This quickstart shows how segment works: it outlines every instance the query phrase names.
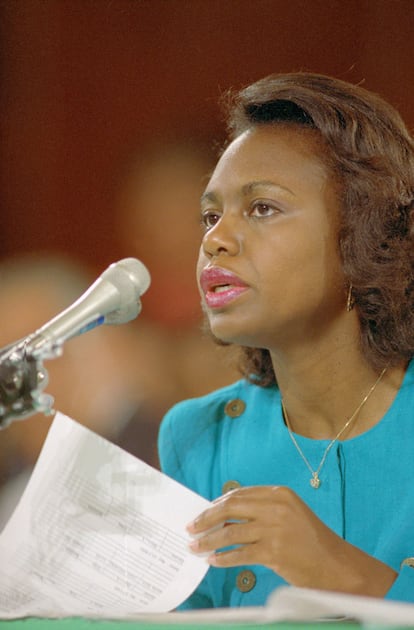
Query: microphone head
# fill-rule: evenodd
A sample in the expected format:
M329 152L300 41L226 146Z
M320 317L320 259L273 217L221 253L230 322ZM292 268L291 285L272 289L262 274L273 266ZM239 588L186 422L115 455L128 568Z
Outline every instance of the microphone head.
M138 297L145 293L149 288L151 281L150 273L146 267L142 262L135 258L129 257L131 258L125 258L117 262L113 263L101 274L101 278L109 281L118 286L122 286L126 283L132 283L136 290Z
M116 324L128 322L136 317L141 311L142 307L139 297L149 288L151 280L150 273L143 263L137 259L133 258L126 258L112 264L100 275L100 280L108 282L117 288L119 296L119 308L105 315L105 323L110 324Z

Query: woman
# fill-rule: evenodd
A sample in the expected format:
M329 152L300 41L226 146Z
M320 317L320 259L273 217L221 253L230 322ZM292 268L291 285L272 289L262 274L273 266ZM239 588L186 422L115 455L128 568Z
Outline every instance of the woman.
M282 583L414 602L414 496L414 361L414 145L399 115L377 96L361 88L324 76L301 73L268 77L248 87L233 99L229 122L231 136L202 197L203 236L197 272L203 308L213 335L223 343L242 347L244 380L200 399L181 402L166 415L160 431L159 448L163 471L215 502L189 526L194 553L207 554L211 566L205 579L183 607L262 605L271 591Z

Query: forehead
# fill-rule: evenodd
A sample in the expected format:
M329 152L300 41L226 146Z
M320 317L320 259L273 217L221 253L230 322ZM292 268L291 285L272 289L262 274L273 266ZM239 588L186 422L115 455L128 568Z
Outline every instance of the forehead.
M250 175L287 176L298 177L305 176L320 180L326 181L328 177L327 159L322 140L318 131L303 127L281 124L275 125L263 125L254 127L245 131L232 141L223 153L217 164L210 181L210 185L218 178L241 172L246 176Z

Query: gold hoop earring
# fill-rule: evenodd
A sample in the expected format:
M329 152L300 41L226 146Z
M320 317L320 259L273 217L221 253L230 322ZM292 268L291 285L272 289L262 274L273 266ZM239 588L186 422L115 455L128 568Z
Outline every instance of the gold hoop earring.
M347 298L347 304L346 306L347 312L351 312L354 307L355 301L352 293L353 289L353 287L352 282L349 286Z

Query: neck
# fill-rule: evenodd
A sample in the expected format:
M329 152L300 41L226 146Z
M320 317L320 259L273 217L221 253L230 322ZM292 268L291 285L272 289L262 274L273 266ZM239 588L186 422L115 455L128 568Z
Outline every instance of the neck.
M373 368L362 356L358 348L352 345L345 345L342 349L338 348L336 352L331 352L327 355L305 351L301 357L288 357L279 353L271 353L273 365L285 408L288 415L290 428L296 433L315 439L334 439L351 417L352 421L340 435L339 439L346 439L364 432L376 424L390 407L401 384L406 368L406 363L396 367L389 367L381 377L382 370Z

